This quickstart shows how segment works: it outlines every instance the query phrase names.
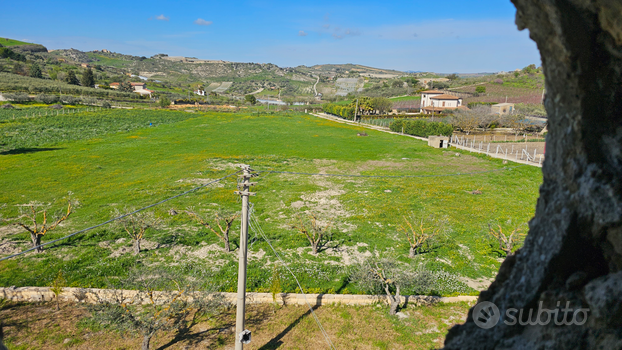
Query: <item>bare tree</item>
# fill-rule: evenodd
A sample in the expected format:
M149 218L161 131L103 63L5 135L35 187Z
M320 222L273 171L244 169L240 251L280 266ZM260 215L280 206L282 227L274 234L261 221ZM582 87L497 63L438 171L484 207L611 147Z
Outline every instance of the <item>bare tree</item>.
M212 227L212 225L204 218L195 212L192 208L188 208L186 211L187 214L195 219L199 223L203 226L207 228L220 238L224 242L225 246L225 251L229 252L231 251L230 244L230 238L229 236L231 227L234 221L239 217L239 213L216 213L215 216L216 225L218 226L220 233Z
M402 266L396 260L389 258L380 259L372 257L365 260L354 266L350 278L351 281L356 283L362 290L376 294L379 293L384 293L390 306L390 314L395 315L398 311L401 300L401 291L407 288L418 290L428 290L433 284L433 274L422 267Z
M133 245L134 255L138 255L140 252L140 246L145 234L148 229L157 229L160 222L153 212L141 211L124 217L116 221L116 225L122 227L127 233L133 241ZM119 210L116 210L112 213L115 217L123 215ZM132 208L125 208L125 213L129 213L135 210Z
M452 125L456 128L466 133L467 135L474 131L476 128L480 127L486 130L494 123L499 120L499 115L492 113L491 108L487 106L478 105L471 109L456 109L452 118Z
M399 230L405 235L410 245L409 258L414 258L416 254L420 254L426 251L430 248L431 244L436 237L443 233L447 224L447 219L438 219L433 216L414 218L410 218L404 217L405 224L399 226Z
M29 232L33 247L37 247L36 252L40 253L44 250L40 247L42 237L47 233L57 228L59 224L68 219L73 212L74 206L78 203L70 201L69 199L66 211L53 215L53 217L50 221L48 211L49 206L45 205L40 202L32 202L26 205L20 206L20 215L17 219L16 225L20 226L24 229Z
M120 280L110 286L111 292L110 297L89 306L93 319L99 323L110 326L122 332L129 331L139 333L143 338L141 350L149 350L152 337L161 331L174 330L181 330L187 328L187 318L192 312L206 315L218 313L225 302L221 295L216 293L208 293L215 290L214 286L201 282L209 280L205 275L187 276L161 269L145 268L138 268L130 271L128 277Z
M296 219L292 222L291 227L296 229L306 237L311 245L313 254L317 255L319 250L327 243L331 240L332 236L331 226L332 228L332 222L319 219L318 213L311 213L306 216L302 215L298 215Z
M498 229L493 228L491 224L488 224L489 234L491 236L496 240L499 245L499 249L505 252L507 256L512 255L515 249L517 244L519 244L524 236L524 234L520 233L521 229L520 226L516 226L511 230L509 234L504 233L501 225L496 225Z
M3 330L4 326L3 321L0 320L0 350L8 350L8 349L4 344L3 340L4 338L4 334Z

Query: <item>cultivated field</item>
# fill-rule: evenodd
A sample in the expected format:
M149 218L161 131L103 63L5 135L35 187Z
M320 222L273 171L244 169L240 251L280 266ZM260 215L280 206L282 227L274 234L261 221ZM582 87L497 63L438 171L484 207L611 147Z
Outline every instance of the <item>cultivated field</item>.
M524 166L515 167L480 155L429 148L425 142L337 123L305 115L260 115L128 110L108 110L55 117L11 118L6 115L0 119L0 133L6 150L0 157L3 188L0 203L4 219L18 216L18 205L37 200L61 208L69 196L82 204L60 228L45 235L44 242L109 219L116 210L122 212L150 204L234 172L241 163L249 164L259 173L251 200L257 220L308 292L360 293L358 286L349 281L350 269L358 260L374 254L394 257L408 269L422 264L438 273L438 283L431 288L402 291L441 295L474 294L494 276L504 255L486 234L488 222L509 226L526 222L532 217L541 179L540 169ZM129 236L119 227L104 226L45 248L45 252L0 262L0 286L48 286L61 269L69 286L106 287L108 278L126 275L129 266L140 264L178 269L205 269L224 292L236 290L237 254L224 252L223 245L211 231L201 227L183 212L189 207L211 219L216 210L239 210L239 199L233 194L237 179L232 178L153 208L161 227L146 232L142 253L134 257ZM268 244L251 231L248 288L253 291L268 291L275 273L280 275L282 291L296 291L295 281L278 265ZM408 259L409 244L397 229L408 215L446 217L449 229L428 252ZM292 227L295 216L311 211L333 225L332 241L314 256L306 238ZM7 255L29 247L28 235L16 226L0 226L0 254ZM237 249L239 220L233 227L232 249ZM342 177L309 175L315 173L349 175ZM363 177L370 175L421 177ZM269 171L306 173L302 174L273 173ZM364 130L369 136L356 136Z

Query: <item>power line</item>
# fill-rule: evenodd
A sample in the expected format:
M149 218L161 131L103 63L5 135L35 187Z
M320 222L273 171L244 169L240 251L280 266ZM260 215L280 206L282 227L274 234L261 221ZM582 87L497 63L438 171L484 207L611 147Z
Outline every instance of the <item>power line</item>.
M288 271L292 275L298 286L311 313L322 333L326 341L329 345L331 350L336 349L326 331L322 325L320 321L307 299L305 292L293 271L289 267L284 261L269 241L260 225L258 220L251 207L249 214L251 219L249 222L251 229L257 233L258 232L261 236L268 244L278 259L281 263Z
M266 173L267 174L282 174L299 175L316 176L339 177L348 177L371 178L415 178L438 177L459 176L463 176L481 174L502 171L510 170L516 168L522 167L525 165L517 165L519 166L508 167L504 167L499 169L495 169L482 171L462 173L440 174L416 175L370 175L348 174L338 174L316 173L293 172L281 171L277 171L267 170L257 171L258 174Z
M156 206L171 200L188 194L196 191L214 183L217 183L238 173L242 171L240 170L225 176L189 190L171 197L169 197L153 204L143 207L132 212L128 213L122 215L108 220L104 222L84 229L73 233L63 237L42 244L28 249L19 253L14 254L0 259L0 261L6 260L26 253L44 246L52 244L57 242L91 230L105 225L112 222L134 214Z

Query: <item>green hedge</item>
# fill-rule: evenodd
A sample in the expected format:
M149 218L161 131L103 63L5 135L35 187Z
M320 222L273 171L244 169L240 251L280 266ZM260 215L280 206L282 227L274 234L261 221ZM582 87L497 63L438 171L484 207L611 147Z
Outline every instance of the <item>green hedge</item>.
M397 119L390 124L390 130L396 132L403 132L410 135L422 137L427 137L433 135L451 136L453 129L452 125L441 122L431 122L422 120Z
M354 108L345 105L341 105L330 103L328 104L324 104L322 107L324 113L332 114L338 116L339 116L345 119L352 120L354 119Z
M467 106L470 110L471 109L476 106L478 105L482 105L489 106L497 104L497 102L471 102L467 104Z

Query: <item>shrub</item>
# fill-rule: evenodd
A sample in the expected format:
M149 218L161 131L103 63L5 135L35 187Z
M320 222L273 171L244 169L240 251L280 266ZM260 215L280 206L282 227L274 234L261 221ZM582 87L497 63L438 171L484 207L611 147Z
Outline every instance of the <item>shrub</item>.
M477 86L475 90L475 92L479 94L480 93L485 93L486 91L486 87L484 86Z
M59 100L58 96L54 95L40 94L35 97L35 101L47 104L52 104L58 102Z
M14 94L5 94L6 99L10 100L10 101L19 103L22 102L29 102L30 100L28 94L24 93L16 93Z
M107 109L111 108L111 104L107 101L104 101L101 106L102 108L106 108Z
M62 95L60 99L62 103L67 104L73 105L79 103L80 101L80 99L73 96L67 95Z
M390 124L390 130L396 132L403 132L410 135L422 137L426 137L434 135L450 136L453 132L453 127L449 124L441 122L432 122L420 120L397 119Z
M322 108L324 112L324 113L331 114L341 117L345 119L352 120L354 119L354 108L347 106L340 105L336 104L324 104Z

